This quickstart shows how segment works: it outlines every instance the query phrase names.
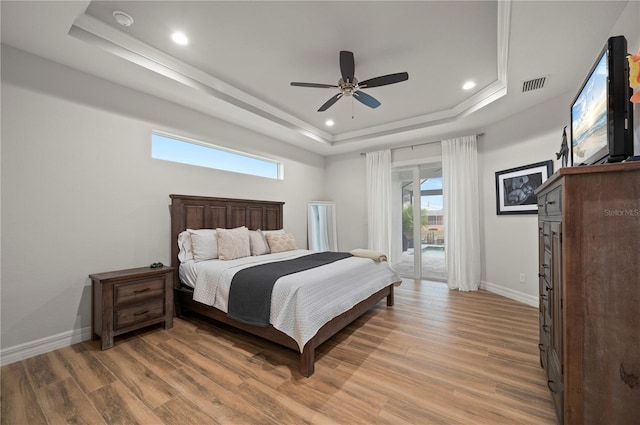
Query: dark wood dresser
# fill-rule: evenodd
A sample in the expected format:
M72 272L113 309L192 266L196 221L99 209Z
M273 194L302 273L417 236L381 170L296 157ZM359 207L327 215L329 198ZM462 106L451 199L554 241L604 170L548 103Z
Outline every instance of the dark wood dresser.
M89 275L92 281L92 339L101 338L101 345L103 350L112 347L115 336L157 323L164 322L165 329L170 329L173 325L174 310L173 305L173 267L163 267L155 268L146 267L109 272Z
M614 424L640 424L640 162L589 166L561 168L536 190L538 197L539 225L540 362L546 374L559 423L587 425Z

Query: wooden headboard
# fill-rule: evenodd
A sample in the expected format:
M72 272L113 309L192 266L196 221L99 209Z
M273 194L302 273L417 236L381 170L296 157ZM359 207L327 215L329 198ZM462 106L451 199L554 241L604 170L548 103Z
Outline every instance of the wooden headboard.
M284 202L207 197L170 194L171 202L171 264L176 270L174 282L175 288L180 286L177 270L179 266L177 240L179 233L187 229L220 228L232 228L245 226L251 230L275 230L283 228L283 210Z

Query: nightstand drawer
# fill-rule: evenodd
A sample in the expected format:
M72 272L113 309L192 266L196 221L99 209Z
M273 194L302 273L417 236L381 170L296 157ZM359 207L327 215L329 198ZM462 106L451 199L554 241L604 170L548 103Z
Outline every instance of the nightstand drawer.
M92 281L92 340L100 337L102 341L101 348L104 350L112 347L116 336L160 322L164 322L165 329L170 329L173 325L173 278L174 268L165 266L157 268L144 267L93 274L89 276Z
M115 285L114 290L114 306L120 306L130 304L154 298L164 298L165 282L164 277L159 277L151 279L129 283L124 283Z
M164 307L164 298L159 298L159 299L146 303L129 307L121 308L115 310L114 319L114 330L118 330L133 324L140 323L157 318L161 317L165 314Z

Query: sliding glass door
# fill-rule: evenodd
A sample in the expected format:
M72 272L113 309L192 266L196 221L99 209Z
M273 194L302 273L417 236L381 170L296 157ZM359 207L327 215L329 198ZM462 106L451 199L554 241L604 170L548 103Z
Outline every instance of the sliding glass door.
M442 171L439 163L430 165L395 168L392 174L392 234L394 267L402 277L445 281L446 277L444 236L445 226L443 218L442 185Z

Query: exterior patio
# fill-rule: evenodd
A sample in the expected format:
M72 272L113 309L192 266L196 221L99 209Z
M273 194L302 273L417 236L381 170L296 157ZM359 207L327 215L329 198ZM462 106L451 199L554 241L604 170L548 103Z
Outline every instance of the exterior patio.
M440 245L426 245L422 244L422 274L421 278L426 280L445 281L447 277L444 252L444 247ZM402 255L399 261L394 262L393 266L398 273L403 277L414 278L420 278L420 276L414 276L414 252L413 248L408 248Z

